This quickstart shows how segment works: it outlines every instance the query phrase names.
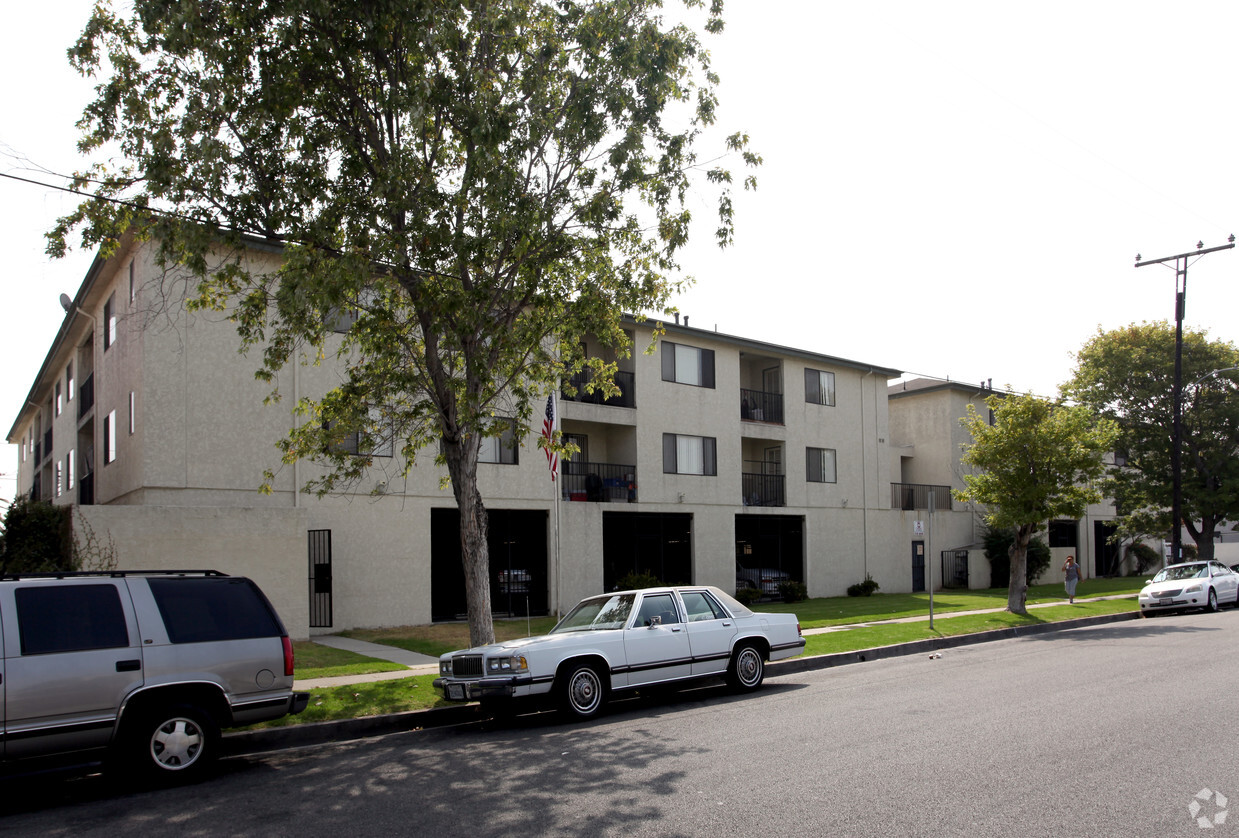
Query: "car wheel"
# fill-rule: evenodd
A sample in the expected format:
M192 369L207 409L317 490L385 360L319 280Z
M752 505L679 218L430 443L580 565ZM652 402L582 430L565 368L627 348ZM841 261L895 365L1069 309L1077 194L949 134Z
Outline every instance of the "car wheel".
M737 648L733 654L727 673L727 681L734 688L745 690L754 690L762 684L764 677L764 661L760 650L752 644L743 644Z
M1210 587L1208 594L1207 605L1207 611L1215 613L1219 611L1219 607L1216 590Z
M591 718L599 713L605 701L606 695L606 686L602 676L595 665L586 663L574 663L567 666L561 671L564 676L560 694L560 707L568 715L579 720Z
M137 768L149 778L164 782L179 782L194 779L202 775L218 755L219 733L218 728L207 714L195 707L186 705L177 705L159 709L143 716L130 743L132 759Z

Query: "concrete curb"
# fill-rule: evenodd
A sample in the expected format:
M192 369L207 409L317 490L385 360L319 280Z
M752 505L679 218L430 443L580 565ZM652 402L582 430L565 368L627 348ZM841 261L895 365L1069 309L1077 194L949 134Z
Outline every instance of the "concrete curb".
M222 752L228 757L334 742L376 737L396 733L469 722L489 717L476 703L387 715L301 724L224 734ZM1085 627L1139 619L1140 612L1119 613L1050 623L1036 624L818 656L794 658L767 664L766 675L773 677L883 659L934 652L939 650Z

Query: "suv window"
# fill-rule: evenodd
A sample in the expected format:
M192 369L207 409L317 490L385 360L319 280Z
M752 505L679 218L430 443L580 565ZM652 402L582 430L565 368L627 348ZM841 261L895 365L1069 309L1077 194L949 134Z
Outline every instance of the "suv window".
M14 590L22 656L100 649L129 647L129 638L122 606L117 588L109 584L20 587Z
M235 578L150 578L149 586L163 619L170 641L177 644L281 636L281 627L266 599L250 580Z

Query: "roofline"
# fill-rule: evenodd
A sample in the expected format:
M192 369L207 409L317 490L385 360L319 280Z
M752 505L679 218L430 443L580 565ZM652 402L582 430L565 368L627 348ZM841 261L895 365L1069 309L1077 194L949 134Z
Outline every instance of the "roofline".
M648 316L639 321L635 315L625 314L623 319L636 325L649 324L661 324L668 334L709 339L743 348L764 350L772 353L835 366L840 366L875 374L881 374L888 378L896 378L903 374L902 370L885 367L776 344L745 338L710 330L696 328L677 323L669 323L657 317Z
M1006 396L1007 392L978 384L970 384L960 381L944 380L938 383L917 387L913 389L900 389L898 384L892 385L888 390L888 399L896 399L910 397L917 395L938 392L946 390L953 390L973 396L984 395L993 395Z

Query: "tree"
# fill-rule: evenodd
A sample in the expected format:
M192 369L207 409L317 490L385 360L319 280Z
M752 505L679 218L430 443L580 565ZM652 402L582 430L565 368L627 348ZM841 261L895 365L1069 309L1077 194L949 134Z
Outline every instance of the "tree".
M695 144L715 119L717 81L696 31L661 19L659 0L385 0L346 4L328 0L214 1L138 0L129 19L99 7L69 56L84 74L111 69L82 118L82 149L118 148L126 162L120 167L98 164L77 176L77 185L125 202L86 201L51 232L50 252L63 253L69 231L81 227L84 246L113 247L123 232L157 241L162 264L189 266L198 283L190 306L229 311L244 345L263 349L261 377L269 381L303 350L312 358L336 352L347 370L341 386L295 405L301 423L280 443L285 463L313 457L329 469L305 487L322 495L357 485L372 461L364 452L390 445L403 456L404 473L427 447L444 462L460 514L471 643L492 641L485 506L476 486L481 440L527 427L535 404L584 367L612 394L614 365L581 355L583 335L628 352L620 314L664 309L692 219L685 198L700 176L718 189L717 243L727 245L734 234L729 169L699 162ZM244 256L246 234L282 249L279 270L258 270ZM760 163L741 133L724 142L748 166ZM711 0L704 29L722 31L721 0ZM701 10L702 0L683 0L690 13ZM341 343L332 336L342 322L349 327Z
M1092 484L1104 471L1103 458L1110 450L1117 431L1109 420L1095 418L1086 408L1053 403L1035 396L993 394L985 401L993 417L992 425L971 404L963 421L974 441L965 447L961 462L980 471L964 475L965 489L954 493L957 500L985 505L984 521L994 529L1013 529L1008 590L1008 610L1017 614L1026 614L1027 556L1031 536L1049 519L1081 517L1089 504L1101 501L1101 494Z
M1077 354L1077 368L1063 391L1066 396L1117 422L1120 433L1117 443L1121 464L1111 470L1106 487L1116 500L1121 537L1166 536L1175 524L1171 519L1173 492L1172 450L1173 444L1175 326L1163 321L1129 326L1109 332L1099 331ZM1239 513L1239 378L1239 351L1232 343L1208 340L1205 332L1184 330L1182 360L1183 403L1181 423L1182 454L1181 491L1182 526L1189 532L1202 558L1213 558L1213 535L1219 525Z
M21 495L5 510L0 535L0 573L40 573L70 571L77 569L73 538L71 508L31 499L29 495Z

